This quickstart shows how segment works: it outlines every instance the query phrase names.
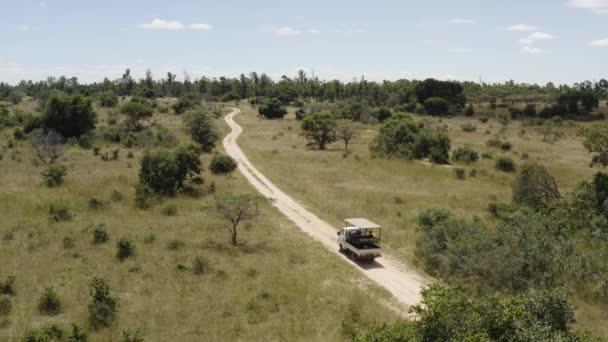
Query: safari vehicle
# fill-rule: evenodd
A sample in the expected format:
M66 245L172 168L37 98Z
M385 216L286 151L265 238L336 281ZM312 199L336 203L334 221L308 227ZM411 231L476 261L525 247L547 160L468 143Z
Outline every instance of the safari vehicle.
M340 251L358 260L365 260L370 261L381 256L381 227L377 224L363 218L352 218L350 219L345 219L345 227L337 232L338 237L337 241L339 246Z

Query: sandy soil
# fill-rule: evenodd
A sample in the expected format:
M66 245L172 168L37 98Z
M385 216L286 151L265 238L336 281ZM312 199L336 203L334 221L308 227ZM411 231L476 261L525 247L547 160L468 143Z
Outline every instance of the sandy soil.
M324 245L328 249L357 269L370 279L390 292L400 303L408 306L417 304L421 300L420 289L430 282L427 277L413 269L400 264L389 256L384 256L371 263L357 263L338 251L336 236L337 229L316 216L278 188L271 182L257 169L251 163L237 144L237 139L243 130L233 119L240 111L236 108L224 118L232 131L225 137L223 144L226 152L238 162L239 170L256 189L263 195L271 199L277 208L300 228L313 238Z

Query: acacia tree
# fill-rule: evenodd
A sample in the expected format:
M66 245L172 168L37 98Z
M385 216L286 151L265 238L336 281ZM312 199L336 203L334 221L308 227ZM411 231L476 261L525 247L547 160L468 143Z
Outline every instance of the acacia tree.
M225 228L230 232L231 238L231 243L235 246L237 246L238 241L237 241L238 229L240 223L247 220L251 220L260 215L259 206L262 201L262 197L246 193L223 193L225 194L217 195L211 202L209 207L217 217L225 222Z
M322 150L324 150L326 145L336 141L336 129L337 125L334 116L328 112L320 112L305 117L302 121L302 135L309 141L308 146Z
M57 132L53 130L35 129L31 135L31 145L34 153L44 164L51 164L63 155L64 151L64 138Z
M579 135L584 138L583 145L588 152L593 154L592 160L590 164L591 167L598 164L605 168L608 166L608 122L604 121L599 121L579 131Z
M345 151L348 151L348 146L351 140L357 136L358 132L356 128L351 124L347 122L344 122L339 125L338 124L337 133L337 138L344 142L345 147Z
M147 120L152 117L153 113L153 108L141 103L132 101L125 104L121 107L121 113L126 116L130 127L134 130L139 131L143 129L143 121Z

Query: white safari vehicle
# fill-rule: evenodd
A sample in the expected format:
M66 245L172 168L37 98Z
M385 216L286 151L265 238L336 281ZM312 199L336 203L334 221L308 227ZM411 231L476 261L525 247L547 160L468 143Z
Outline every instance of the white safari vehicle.
M353 218L349 219L345 219L345 227L337 232L338 237L337 240L340 251L359 260L366 260L370 261L381 256L381 227L377 224L363 218Z

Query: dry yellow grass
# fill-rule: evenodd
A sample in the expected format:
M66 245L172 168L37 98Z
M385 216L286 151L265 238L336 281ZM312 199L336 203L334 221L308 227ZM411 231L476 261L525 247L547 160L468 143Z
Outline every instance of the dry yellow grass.
M420 211L432 206L449 207L464 219L476 216L488 221L492 220L487 211L487 204L492 201L510 202L513 175L494 169L495 160L481 160L470 165L454 165L467 169L466 180L456 179L452 167L427 165L418 161L372 159L368 147L379 126L373 125L365 126L358 137L349 146L350 154L345 154L340 141L330 145L327 151L314 151L306 148L306 141L300 135L300 123L294 119L293 108L284 120L266 120L259 117L254 109L247 105L241 105L242 114L235 118L244 129L239 143L250 159L271 181L337 227L345 217L366 217L383 225L383 245L390 253L406 263L415 264L414 252L416 238L415 219ZM518 165L530 161L542 162L556 178L563 192L568 191L583 179L589 179L597 170L589 167L590 156L583 148L574 125L565 125L563 138L554 143L545 143L534 127L522 127L521 122L513 122L504 128L495 119L483 124L476 119L460 117L440 120L426 116L412 115L417 119L434 126L447 125L452 142L452 149L469 144L477 152L490 152L495 156L510 156ZM600 322L608 320L608 314L593 303L578 302L582 326L608 337L608 326ZM494 136L512 143L512 151L506 152L486 146L486 141ZM477 126L476 131L469 133L462 131L461 124L471 122ZM476 171L476 177L469 176L472 169ZM527 160L522 160L525 152L528 156Z
M340 323L348 306L353 303L360 307L363 321L395 319L396 315L381 304L389 299L388 294L372 284L310 239L270 206L265 206L263 216L244 226L240 238L243 243L239 248L230 247L228 235L218 221L202 209L205 198L194 199L184 196L166 199L154 208L145 211L134 208L133 187L137 181L138 164L143 151L133 149L134 159L127 159L127 149L121 148L119 161L103 162L89 150L70 148L60 163L69 167L65 183L57 188L45 188L39 175L44 166L33 164L27 141L11 149L5 148L13 130L0 131L0 145L6 149L0 165L0 280L11 274L17 277L17 294L13 299L12 314L0 318L0 341L21 339L27 327L37 327L46 322L56 322L65 327L73 322L86 326L89 282L94 275L108 278L113 294L119 298L118 319L112 327L91 335L93 341L117 341L123 328L140 328L146 341L241 341L259 340L318 341L341 340ZM40 315L35 308L44 286L53 286L62 300L63 313L53 318ZM254 191L237 173L232 178L213 176L205 172L206 185L215 181L218 191ZM115 257L117 239L129 235L136 243L136 256L121 263ZM70 222L50 223L47 214L50 203L65 204L75 216ZM184 138L178 115L155 113L154 120L172 129L180 138ZM91 245L91 226L106 223L111 241L101 245ZM178 263L189 268L195 256L203 256L211 267L206 274L196 275L190 270L178 270ZM102 200L107 206L96 210L88 208L87 201L92 198ZM162 214L162 208L170 204L177 206L177 216L169 217ZM65 237L74 238L75 246L67 250L62 244ZM123 201L113 201L110 194L115 190L125 195ZM183 247L173 250L167 246L173 240L183 241ZM100 110L102 126L109 110ZM208 165L210 156L204 156L204 164ZM107 145L102 150L117 148ZM14 150L20 151L11 159Z

